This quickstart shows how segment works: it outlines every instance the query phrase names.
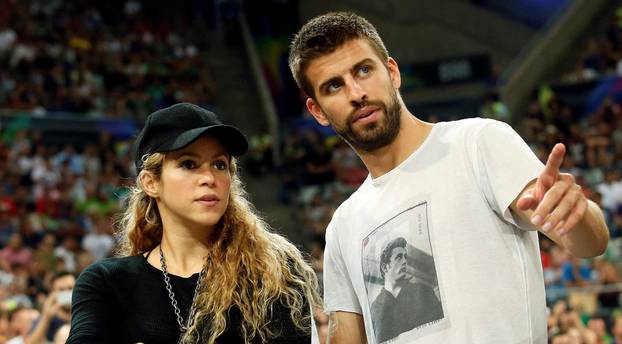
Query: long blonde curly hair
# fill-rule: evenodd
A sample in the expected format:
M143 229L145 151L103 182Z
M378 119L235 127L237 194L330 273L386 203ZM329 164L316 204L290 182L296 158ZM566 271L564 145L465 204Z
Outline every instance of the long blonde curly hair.
M209 238L211 244L209 253L205 261L206 271L197 295L194 325L184 334L183 343L213 343L227 328L227 314L231 306L237 307L241 315L241 331L246 344L258 337L264 343L279 335L278 330L269 325L274 305L279 302L289 308L292 321L299 330L309 333L312 315L310 310L319 306L318 282L315 274L296 247L285 238L272 232L269 227L257 214L254 208L247 199L242 183L237 173L237 164L235 158L231 158L230 169L232 180L228 207ZM117 222L117 255L124 256L141 254L152 250L161 242L163 229L155 200L142 189L139 175L128 197L128 206ZM155 153L144 159L141 173L150 172L160 179L164 155L160 153Z

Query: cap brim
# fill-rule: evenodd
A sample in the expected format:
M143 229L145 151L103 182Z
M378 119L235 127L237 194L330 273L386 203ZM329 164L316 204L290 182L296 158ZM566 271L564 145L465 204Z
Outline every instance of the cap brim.
M240 130L233 126L222 124L212 126L196 128L186 131L179 135L173 140L162 144L157 151L164 152L179 150L187 146L204 134L210 135L217 139L232 156L240 156L247 152L248 148L248 142L245 136Z

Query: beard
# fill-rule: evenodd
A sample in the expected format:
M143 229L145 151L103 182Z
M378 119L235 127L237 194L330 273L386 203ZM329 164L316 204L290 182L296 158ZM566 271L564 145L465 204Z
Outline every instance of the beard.
M388 104L382 101L362 101L357 108L352 111L347 117L345 126L340 126L332 123L334 129L340 137L352 146L355 150L370 153L375 151L392 143L399 133L401 126L401 104L398 98L397 90L390 88L391 97ZM378 121L370 123L355 129L353 124L358 108L363 107L368 105L377 106L382 110L385 116Z

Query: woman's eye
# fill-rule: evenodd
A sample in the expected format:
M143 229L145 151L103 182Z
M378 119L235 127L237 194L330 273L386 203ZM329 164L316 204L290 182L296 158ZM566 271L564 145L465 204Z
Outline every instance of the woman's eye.
M192 169L196 167L196 165L194 161L190 160L185 160L181 162L179 166L185 169Z
M214 167L219 170L227 170L228 166L226 162L222 160L218 160L213 163L213 165Z

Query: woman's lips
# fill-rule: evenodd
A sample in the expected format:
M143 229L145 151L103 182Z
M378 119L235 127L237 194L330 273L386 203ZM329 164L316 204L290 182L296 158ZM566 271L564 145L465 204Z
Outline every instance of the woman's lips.
M215 196L203 196L195 201L205 206L210 206L210 207L215 205L219 202L219 198Z

